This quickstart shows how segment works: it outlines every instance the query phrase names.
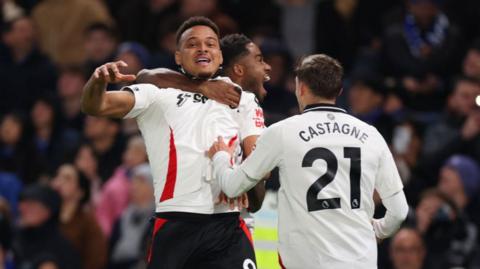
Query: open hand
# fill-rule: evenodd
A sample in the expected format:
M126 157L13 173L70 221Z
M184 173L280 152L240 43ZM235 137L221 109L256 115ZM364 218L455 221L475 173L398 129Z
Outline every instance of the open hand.
M95 80L107 83L132 82L136 79L135 75L128 74L126 75L119 72L119 67L127 67L128 65L123 61L119 61L115 62L111 62L104 64L97 68L95 70L92 76Z
M234 147L228 147L224 142L223 138L220 136L219 136L217 141L213 143L209 150L208 150L207 154L210 159L212 159L215 154L220 151L225 151L231 155L233 154Z

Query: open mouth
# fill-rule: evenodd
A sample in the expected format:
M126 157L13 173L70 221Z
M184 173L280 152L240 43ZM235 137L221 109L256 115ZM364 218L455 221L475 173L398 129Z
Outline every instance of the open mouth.
M207 65L212 61L209 58L205 57L198 57L197 59L196 57L195 63L202 65Z
M264 82L268 82L270 80L270 76L267 74L265 74L264 77Z

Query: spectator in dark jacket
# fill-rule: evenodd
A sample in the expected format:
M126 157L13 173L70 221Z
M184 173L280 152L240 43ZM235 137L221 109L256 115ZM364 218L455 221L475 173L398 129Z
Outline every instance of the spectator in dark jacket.
M57 192L46 186L36 185L32 185L24 190L21 195L19 204L20 218L19 217L20 228L15 235L13 243L13 250L16 264L18 269L33 269L39 267L43 263L47 261L52 261L57 265L59 269L77 269L82 268L78 254L73 247L61 234L58 228L58 218L60 210L61 199Z
M56 71L53 65L48 58L40 53L36 47L36 37L32 21L27 17L22 17L5 24L1 32L0 53L0 80L2 84L0 92L0 114L11 111L13 109L20 110L27 112L31 107L35 99L44 93L55 89Z

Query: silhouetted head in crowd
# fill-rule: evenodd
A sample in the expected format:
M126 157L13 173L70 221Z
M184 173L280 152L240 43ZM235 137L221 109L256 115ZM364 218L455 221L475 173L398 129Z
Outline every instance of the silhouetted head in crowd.
M89 26L85 31L85 38L84 45L86 56L87 61L102 64L109 60L115 53L117 45L117 35L114 28L106 24L100 23L96 23Z
M27 17L20 17L12 21L4 23L2 31L2 41L11 51L15 61L17 62L21 61L25 57L35 48L36 42L36 38L35 29L33 23L31 19Z
M0 120L0 145L15 147L26 140L26 129L25 120L23 116L18 113L13 112L4 115Z
M447 102L447 106L449 111L454 114L458 116L463 117L467 116L478 108L475 103L475 99L480 93L480 82L474 78L464 77L459 77L454 81L452 92L449 96Z
M356 77L352 82L350 89L348 93L348 97L349 105L353 114L358 115L366 115L371 113L375 111L383 109L383 105L386 93L386 90L382 82L381 78L375 77Z
M460 209L465 208L472 199L479 193L480 187L480 168L477 162L472 158L462 155L454 155L447 160L441 169L439 178L438 189L455 202L456 206Z
M24 228L38 228L48 224L52 224L54 225L58 223L58 219L61 203L61 199L58 193L54 190L47 186L36 184L27 186L20 194L19 203L19 225Z
M116 119L88 116L86 119L84 129L84 136L91 141L92 145L96 152L104 152L104 150L108 150L108 148L103 150L99 148L101 145L112 146L120 130L120 125L121 121Z
M123 155L123 164L128 168L132 168L143 163L147 162L147 156L146 147L144 141L142 137L137 135L132 137L128 139L127 147Z
M30 114L33 127L35 130L37 136L42 136L41 138L48 140L58 126L60 122L60 111L58 107L58 100L53 95L47 94L37 99L34 104ZM43 135L41 131L46 131L47 133Z
M468 50L466 55L463 61L463 74L466 76L475 78L480 80L480 38L474 41L472 45Z
M144 46L139 43L135 42L124 42L119 45L117 52L116 59L117 61L122 60L129 65L125 67L121 67L121 72L127 74L137 74L140 70L148 67L150 63L150 54Z
M85 175L81 172L72 164L62 164L57 170L56 176L53 179L51 183L52 188L56 190L61 196L63 205L70 204L76 205L78 209L82 209L84 205L88 203L90 199L90 182Z
M271 66L264 61L263 55L258 46L252 42L249 38L242 34L232 34L226 36L221 39L221 48L224 60L223 65L225 74L238 84L245 90L253 92L260 101L264 99L267 93L263 86L264 82L271 80L269 74L271 70Z
M83 86L84 86L87 80L86 74L84 68L80 66L65 66L60 69L59 77L57 83L57 89L59 97L63 99L78 99L81 94L83 90Z
M419 232L414 229L410 228L401 228L393 237L390 243L390 257L393 265L393 269L422 269L424 262L426 254L426 248L424 243L422 237Z
M407 4L409 12L413 15L417 24L423 29L428 29L434 21L437 15L441 12L440 5L443 0L408 0Z

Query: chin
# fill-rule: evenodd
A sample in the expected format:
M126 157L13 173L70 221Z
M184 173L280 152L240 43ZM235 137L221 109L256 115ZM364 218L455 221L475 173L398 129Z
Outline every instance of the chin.
M214 72L210 72L204 71L205 72L200 72L194 75L197 77L203 79L208 79L212 77L215 73Z

